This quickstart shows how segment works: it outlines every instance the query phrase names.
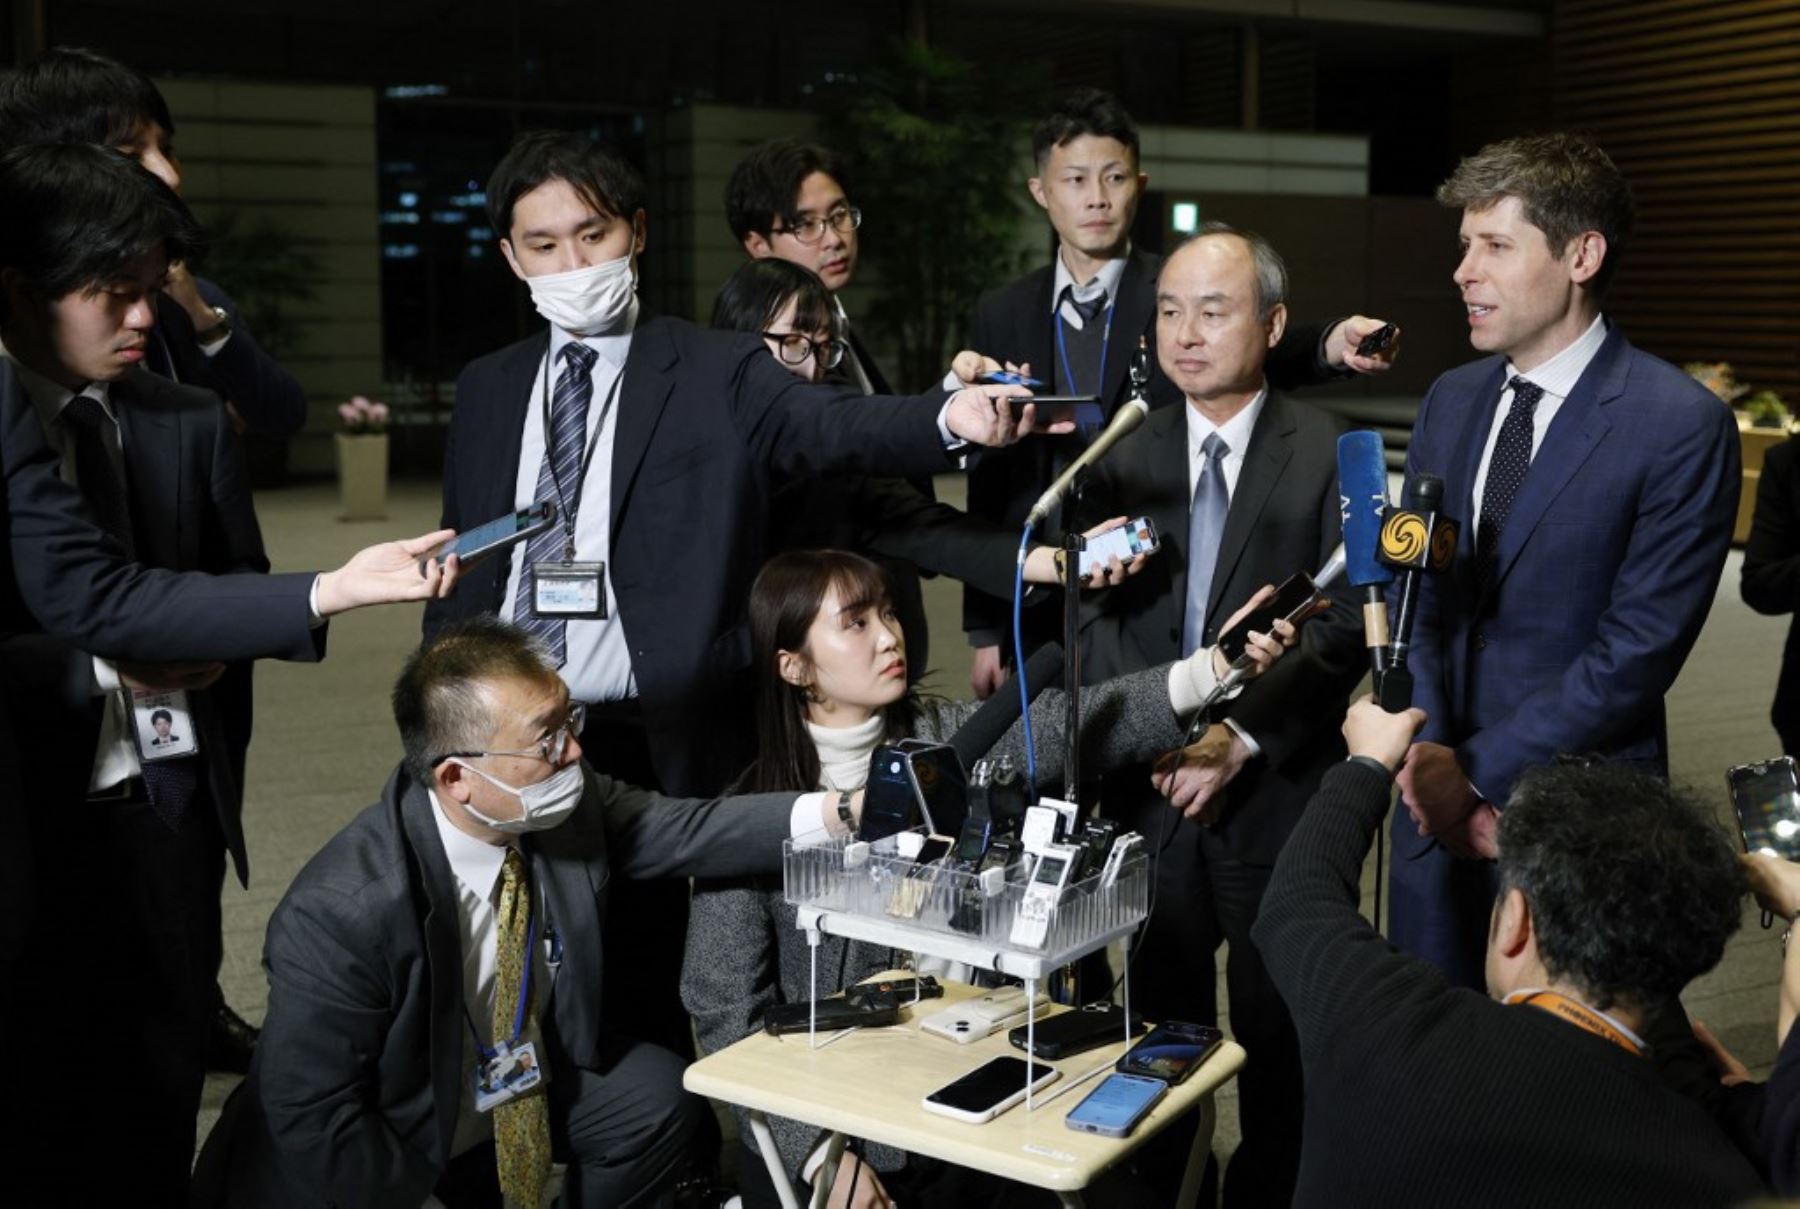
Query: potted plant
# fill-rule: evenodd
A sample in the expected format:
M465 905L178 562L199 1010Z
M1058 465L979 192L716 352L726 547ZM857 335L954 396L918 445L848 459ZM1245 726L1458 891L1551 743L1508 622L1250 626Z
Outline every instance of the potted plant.
M342 520L385 519L388 469L388 438L386 430L391 413L385 403L357 396L337 408L343 427L336 437Z
M1764 389L1746 397L1739 406L1752 427L1787 428L1791 418L1789 410L1780 396L1772 390Z

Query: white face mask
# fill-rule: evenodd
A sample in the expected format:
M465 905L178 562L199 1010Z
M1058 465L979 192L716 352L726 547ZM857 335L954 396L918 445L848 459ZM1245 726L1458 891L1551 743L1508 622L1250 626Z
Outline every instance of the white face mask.
M550 323L576 336L591 336L612 330L621 324L628 312L637 285L633 255L629 253L617 259L562 273L528 277L525 280L537 311Z
M572 813L581 800L586 788L582 762L578 760L568 764L543 781L520 788L507 784L460 760L454 760L457 764L521 800L522 817L511 820L495 820L477 810L471 802L463 804L470 814L496 831L507 834L518 834L548 830L560 824Z

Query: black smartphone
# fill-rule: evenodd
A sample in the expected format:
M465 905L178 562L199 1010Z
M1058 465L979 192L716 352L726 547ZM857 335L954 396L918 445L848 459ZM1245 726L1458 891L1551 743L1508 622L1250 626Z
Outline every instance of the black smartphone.
M1116 1069L1122 1072L1161 1079L1172 1086L1184 1082L1223 1042L1223 1033L1216 1028L1197 1024L1169 1021L1155 1026L1150 1033L1119 1059Z
M933 833L957 837L968 814L967 778L955 750L948 745L919 740L903 740L896 747L906 761L909 778L925 822Z
M1732 767L1726 774L1731 797L1746 852L1774 855L1790 860L1800 860L1800 780L1793 757L1784 757Z
M951 852L951 868L962 873L973 873L977 871L988 848L992 827L992 819L971 817L965 820L963 827Z
M419 565L420 575L426 575L430 561L435 560L441 564L453 553L459 557L462 567L465 571L492 554L505 550L547 528L554 522L556 511L553 501L540 501L532 506L463 532L420 560Z
M912 828L919 823L919 806L904 754L891 746L881 746L872 753L865 785L864 801L857 834L861 841L875 841Z
M1385 323L1379 328L1365 336L1358 343L1356 352L1359 356L1370 357L1386 351L1393 345L1398 333L1397 327L1392 323Z
M1091 818L1084 822L1073 841L1082 851L1081 866L1071 878L1071 884L1098 874L1102 871L1119 829L1117 822L1111 819Z
M1273 599L1252 612L1236 625L1219 636L1217 645L1228 662L1234 662L1243 655L1249 632L1269 633L1276 619L1286 619L1297 628L1313 616L1329 608L1330 601L1316 586L1308 574L1300 572L1293 575L1278 588Z
M1038 379L1026 376L1013 371L1002 370L980 376L975 379L976 384L1020 386L1033 391L1045 389L1050 384Z
M1124 1009L1117 1004L1107 1002L1090 1004L1079 1009L1063 1013L1038 1023L1035 1029L1035 1048L1028 1047L1026 1026L1018 1026L1009 1031L1008 1040L1014 1048L1047 1060L1059 1060L1125 1039L1127 1035ZM1137 1036L1144 1031L1145 1026L1139 1014L1135 1012L1131 1015L1129 1036Z
M810 1014L811 1004L807 1001L771 1004L764 1012L763 1027L768 1034L777 1036L806 1032L814 1028L819 1032L836 1031L853 1027L876 1027L898 1023L904 1004L900 997L891 992L861 996L857 1000L835 997L817 1001L816 1021Z
M1105 415L1097 396L1016 396L1008 400L1016 419L1027 404L1036 404L1036 424L1044 426L1072 419L1079 428L1098 427L1105 423Z
M842 996L854 1006L866 1001L880 1003L879 996L891 996L903 1006L911 1002L914 998L927 999L942 997L943 987L934 976L927 975L922 978L906 977L864 982L845 988Z

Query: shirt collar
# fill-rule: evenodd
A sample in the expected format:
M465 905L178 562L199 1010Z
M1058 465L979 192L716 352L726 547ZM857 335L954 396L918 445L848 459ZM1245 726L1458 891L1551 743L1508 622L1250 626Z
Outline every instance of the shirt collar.
M1228 456L1242 457L1245 453L1254 427L1267 399L1267 391L1265 386L1253 396L1249 404L1223 425L1216 425L1189 402L1185 404L1190 457L1190 462L1199 458L1205 439L1215 432L1224 440L1230 450Z
M1574 342L1550 359L1527 373L1520 373L1509 359L1506 366L1508 382L1516 374L1540 387L1546 394L1566 399L1605 341L1607 334L1605 315L1598 315L1586 331Z
M39 414L41 423L47 428L54 423L71 400L79 393L98 400L108 415L113 415L110 403L110 384L106 382L90 382L80 391L72 391L48 379L20 361L0 343L0 356L11 362L22 384Z
M434 790L428 790L434 818L452 871L459 883L482 900L492 903L495 890L509 846L490 844L463 831L450 822L439 799Z
M1074 287L1076 297L1084 301L1096 296L1097 289L1103 289L1109 306L1115 304L1122 274L1130 254L1129 246L1121 257L1104 262L1092 280L1085 285L1077 284L1064 261L1060 248L1054 256L1055 271L1052 291L1053 311L1059 307L1065 287Z
M599 335L578 337L554 325L550 326L551 338L549 356L553 366L559 364L562 347L577 340L597 352L599 359L616 371L623 367L640 312L639 298L633 295L624 321L617 330Z

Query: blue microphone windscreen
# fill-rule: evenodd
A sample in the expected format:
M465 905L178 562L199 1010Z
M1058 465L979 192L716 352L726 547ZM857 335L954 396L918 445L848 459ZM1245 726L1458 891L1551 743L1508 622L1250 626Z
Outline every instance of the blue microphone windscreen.
M1346 564L1346 580L1353 586L1390 583L1393 578L1392 569L1382 564L1377 557L1383 509L1388 505L1386 460L1380 435L1372 430L1356 430L1340 435L1337 454Z

